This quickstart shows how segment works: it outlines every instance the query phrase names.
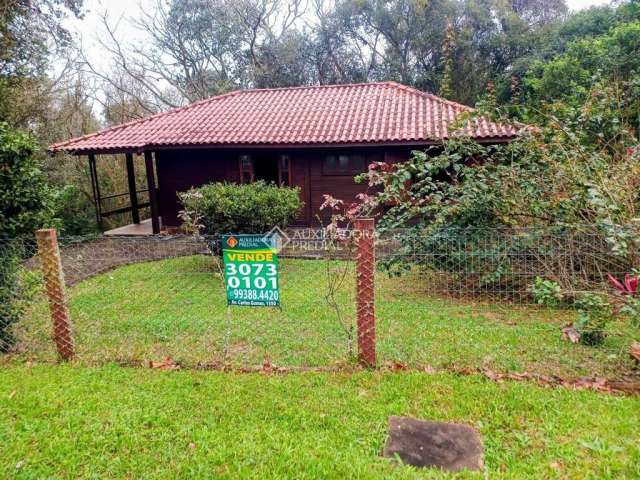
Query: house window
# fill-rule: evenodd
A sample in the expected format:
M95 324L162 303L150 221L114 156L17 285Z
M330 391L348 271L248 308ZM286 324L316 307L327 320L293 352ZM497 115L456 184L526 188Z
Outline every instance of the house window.
M327 154L323 160L323 166L322 170L324 175L355 175L364 172L366 167L366 162L365 155L359 154Z
M279 186L290 186L290 159L289 155L278 155L278 164Z
M254 179L254 175L253 160L250 155L240 155L239 161L240 179L241 183L251 183Z

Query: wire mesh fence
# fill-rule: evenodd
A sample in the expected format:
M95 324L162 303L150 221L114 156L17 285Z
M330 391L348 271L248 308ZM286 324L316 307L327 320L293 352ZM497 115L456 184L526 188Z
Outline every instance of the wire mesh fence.
M375 239L376 267L369 270L375 278L375 334L378 366L402 364L414 368L483 368L567 376L597 375L614 376L636 375L635 363L628 354L631 343L639 339L640 331L628 313L617 314L627 297L616 294L608 279L608 274L618 278L638 267L635 247L616 250L597 228L558 228L539 230L450 230L428 235L409 230L384 233ZM358 350L357 247L347 235L336 240L321 230L291 230L280 254L280 307L228 306L218 237L171 236L59 238L60 262L72 331L75 361L90 365L113 362L132 365L156 365L209 368L338 368L354 364ZM33 238L0 241L2 260L2 318L0 344L5 358L49 363L58 360L61 350L52 339L54 330L46 280ZM578 322L583 311L576 308L576 301L585 293L597 294L616 309L602 327L603 339L596 345L571 342L566 326Z
M355 287L352 262L343 248L332 253L318 239L297 241L280 255L280 286L282 302L279 308L227 306L219 237L157 236L140 237L61 238L59 242L60 258L73 333L76 360L88 364L115 362L134 365L161 362L166 359L186 367L218 368L228 366L232 368L268 364L302 367L330 366L349 359L354 355ZM33 277L34 294L27 300L22 285L12 291L13 301L24 303L19 320L8 326L16 341L5 349L13 354L34 361L54 361L60 356L52 337L52 317L35 242L13 240L4 244L22 252L16 257L15 268L21 278Z
M609 276L620 279L639 267L636 242L640 229L629 227L618 230L612 238L595 226L560 226L547 228L491 229L447 228L428 235L414 230L393 231L379 237L377 245L378 269L378 350L384 362L400 361L416 368L481 368L567 376L636 374L636 362L629 354L631 344L640 337L638 321L631 312L625 312L624 304L633 296L624 297L612 287Z
M536 228L443 228L427 235L418 230L401 230L389 231L380 236L378 246L381 269L392 275L405 274L412 268L419 268L427 293L476 299L485 298L497 304L503 302L523 305L537 303L534 290L536 277L556 282L565 297L574 298L585 292L611 293L608 275L624 275L640 265L640 227L617 227L615 232L607 232L593 225L575 226Z
M27 348L18 333L21 322L29 308L43 298L40 294L41 277L39 265L36 255L37 251L35 239L17 238L15 239L0 239L0 351L4 354Z

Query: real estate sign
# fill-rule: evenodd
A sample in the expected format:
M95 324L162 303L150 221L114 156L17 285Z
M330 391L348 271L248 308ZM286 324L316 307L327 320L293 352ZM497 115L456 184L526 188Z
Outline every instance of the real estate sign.
M269 240L259 235L224 235L222 239L222 252L228 305L253 306L279 306L279 273L277 251L271 245Z

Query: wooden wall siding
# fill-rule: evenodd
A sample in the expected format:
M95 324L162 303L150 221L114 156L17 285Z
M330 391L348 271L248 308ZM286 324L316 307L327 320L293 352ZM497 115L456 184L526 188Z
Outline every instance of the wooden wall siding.
M356 201L356 195L367 190L366 184L359 184L354 181L354 175L327 175L323 173L322 168L324 157L328 154L334 152L328 151L323 152L314 152L310 165L310 206L312 214L312 223L317 223L318 216L324 220L330 217L331 212L327 211L320 211L320 207L324 202L324 195L327 194L339 199L344 200L346 204Z
M324 195L328 194L343 201L348 204L357 201L356 196L371 190L366 183L356 183L353 175L329 175L323 174L322 165L324 157L330 153L340 153L340 150L315 151L310 157L310 174L311 192L310 196L311 224L317 224L318 216L326 222L331 212L323 212L319 210L324 200ZM363 153L368 154L368 158L377 158L386 162L395 163L407 160L412 149L404 147L390 147L385 149L377 148L368 148L352 150L353 153Z
M225 149L185 149L160 151L156 155L159 196L158 194L159 210L164 226L177 226L181 223L176 215L181 208L177 198L177 193L207 183L219 181L239 182L239 155L244 154L252 154L247 150ZM324 201L324 195L328 194L348 202L355 202L357 194L367 191L367 184L357 184L351 175L324 175L322 169L323 158L330 153L344 153L346 149L294 149L282 152L291 155L291 171L292 185L300 188L302 201L306 204L294 225L300 226L317 224L317 216L321 213L319 209ZM406 160L410 154L411 148L402 147L349 149L350 152L367 153L393 163ZM321 216L326 218L327 212Z
M177 215L181 207L178 200L177 193L187 190L192 187L197 187L207 183L224 181L235 182L239 181L238 157L236 152L227 150L215 150L196 149L192 150L170 150L158 152L156 156L159 196L158 194L159 210L164 226L176 226L181 225Z
M385 150L384 160L388 163L393 163L402 162L408 160L413 150L416 150L416 148L400 147L390 148Z

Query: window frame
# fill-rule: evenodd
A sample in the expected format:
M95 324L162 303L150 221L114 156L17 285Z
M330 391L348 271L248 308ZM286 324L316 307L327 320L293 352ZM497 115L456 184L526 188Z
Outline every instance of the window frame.
M369 154L351 151L350 152L338 153L329 152L322 155L321 160L321 172L323 176L354 176L365 172L368 164L368 155ZM326 163L329 156L334 156L337 163L340 156L348 156L350 160L353 157L358 156L362 158L362 164L356 168L351 168L347 170L333 169L328 169Z
M253 163L253 155L249 154L241 154L238 159L239 165L239 176L240 184L244 184L253 183L255 180L254 168ZM244 160L248 160L248 164L246 166ZM245 177L248 176L248 179Z
M291 156L288 154L281 154L277 156L278 172L278 183L280 187L284 186L288 187L292 186L291 163Z

